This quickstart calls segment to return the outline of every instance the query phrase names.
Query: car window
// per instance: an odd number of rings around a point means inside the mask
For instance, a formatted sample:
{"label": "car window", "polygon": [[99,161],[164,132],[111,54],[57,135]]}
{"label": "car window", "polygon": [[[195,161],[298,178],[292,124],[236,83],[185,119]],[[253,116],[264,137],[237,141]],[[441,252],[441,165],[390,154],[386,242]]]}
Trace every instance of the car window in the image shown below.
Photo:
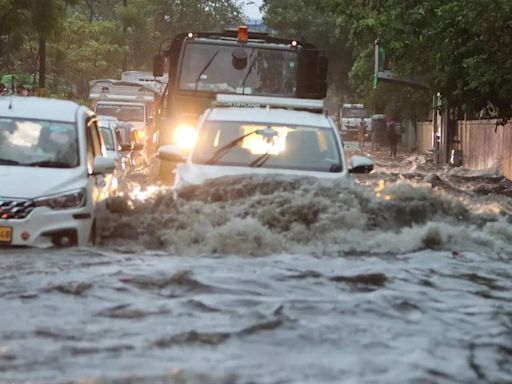
{"label": "car window", "polygon": [[329,128],[305,126],[288,126],[272,124],[253,124],[234,122],[210,121],[204,124],[200,130],[198,140],[192,155],[192,160],[197,163],[207,164],[242,166],[254,166],[266,168],[281,168],[331,172],[339,172],[343,169],[340,149],[334,130]]}
{"label": "car window", "polygon": [[108,127],[100,127],[100,132],[107,150],[114,151],[115,149],[115,145],[113,133],[112,129]]}
{"label": "car window", "polygon": [[3,164],[65,168],[74,167],[78,166],[79,162],[78,141],[77,129],[75,123],[69,123],[31,119],[9,118],[0,118],[0,159]]}

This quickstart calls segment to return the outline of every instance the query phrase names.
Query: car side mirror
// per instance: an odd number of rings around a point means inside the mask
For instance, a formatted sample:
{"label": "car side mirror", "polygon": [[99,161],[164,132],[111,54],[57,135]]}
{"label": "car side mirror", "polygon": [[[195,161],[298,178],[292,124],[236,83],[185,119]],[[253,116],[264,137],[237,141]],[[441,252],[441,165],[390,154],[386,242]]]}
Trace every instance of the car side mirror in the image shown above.
{"label": "car side mirror", "polygon": [[172,145],[164,145],[159,148],[157,154],[158,159],[163,160],[161,161],[181,162],[181,163],[186,161],[186,157],[185,156],[179,147]]}
{"label": "car side mirror", "polygon": [[99,175],[111,173],[113,172],[116,166],[116,162],[115,159],[102,156],[96,156],[93,162],[93,166],[92,175]]}
{"label": "car side mirror", "polygon": [[352,156],[352,167],[349,171],[349,173],[368,173],[372,171],[374,167],[374,164],[372,160],[366,157],[362,156],[359,156],[355,155],[357,156]]}

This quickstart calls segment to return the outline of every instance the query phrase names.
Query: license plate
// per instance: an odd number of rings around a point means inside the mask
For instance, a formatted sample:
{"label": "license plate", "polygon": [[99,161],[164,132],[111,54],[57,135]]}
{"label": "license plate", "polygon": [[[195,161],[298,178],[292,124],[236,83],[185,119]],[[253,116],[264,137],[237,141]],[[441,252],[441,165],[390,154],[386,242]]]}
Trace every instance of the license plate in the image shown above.
{"label": "license plate", "polygon": [[10,243],[12,240],[12,228],[10,227],[4,227],[0,226],[0,243]]}

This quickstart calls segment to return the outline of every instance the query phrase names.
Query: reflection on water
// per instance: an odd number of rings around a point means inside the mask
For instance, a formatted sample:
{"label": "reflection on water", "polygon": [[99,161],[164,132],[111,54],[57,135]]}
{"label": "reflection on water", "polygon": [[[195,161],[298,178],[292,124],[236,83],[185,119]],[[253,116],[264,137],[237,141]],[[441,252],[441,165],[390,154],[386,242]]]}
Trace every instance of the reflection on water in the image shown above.
{"label": "reflection on water", "polygon": [[[512,228],[507,210],[506,182],[443,174],[437,176],[439,185],[432,189],[433,174],[393,175],[378,172],[358,180],[363,187],[285,178],[266,180],[260,178],[226,179],[210,183],[206,188],[187,188],[176,194],[166,189],[142,189],[127,200],[118,201],[105,230],[101,248],[49,250],[0,249],[0,383],[283,383],[512,382],[510,338],[512,326],[511,293]],[[485,185],[494,192],[484,196],[469,188],[458,188],[462,185]],[[491,188],[491,184],[501,185],[501,193]]]}

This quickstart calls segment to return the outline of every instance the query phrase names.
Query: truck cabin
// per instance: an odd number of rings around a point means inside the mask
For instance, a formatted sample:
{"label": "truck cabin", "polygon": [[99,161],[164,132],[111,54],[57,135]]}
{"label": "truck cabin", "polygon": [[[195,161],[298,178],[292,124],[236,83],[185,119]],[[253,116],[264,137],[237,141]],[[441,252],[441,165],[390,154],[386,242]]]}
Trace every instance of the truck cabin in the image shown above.
{"label": "truck cabin", "polygon": [[164,104],[164,115],[167,120],[162,126],[160,145],[173,143],[173,130],[182,125],[195,126],[199,116],[215,99],[218,93],[231,94],[322,99],[326,94],[327,61],[323,53],[314,46],[303,42],[272,37],[265,33],[249,31],[242,26],[237,31],[229,30],[222,33],[216,32],[200,32],[182,33],[173,38],[168,49],[154,58],[154,76],[163,76],[165,57],[169,61],[168,76],[169,81]]}

